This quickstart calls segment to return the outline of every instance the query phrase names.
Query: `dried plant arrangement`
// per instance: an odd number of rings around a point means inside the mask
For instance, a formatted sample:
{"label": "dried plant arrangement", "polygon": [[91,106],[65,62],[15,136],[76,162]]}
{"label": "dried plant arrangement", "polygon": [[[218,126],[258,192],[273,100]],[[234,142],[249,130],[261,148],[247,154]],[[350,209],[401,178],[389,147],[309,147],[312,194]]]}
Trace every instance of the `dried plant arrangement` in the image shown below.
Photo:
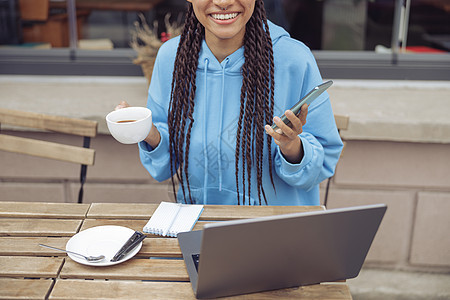
{"label": "dried plant arrangement", "polygon": [[170,23],[170,14],[167,14],[164,19],[164,23],[166,28],[166,32],[162,32],[160,38],[158,35],[158,26],[157,21],[153,21],[152,29],[148,24],[143,14],[139,14],[140,23],[138,20],[134,24],[134,29],[131,33],[131,40],[130,45],[137,53],[137,57],[133,61],[134,64],[140,65],[148,81],[150,81],[154,62],[158,50],[163,43],[168,40],[181,34],[184,26],[178,24],[181,24],[180,17],[176,22]]}

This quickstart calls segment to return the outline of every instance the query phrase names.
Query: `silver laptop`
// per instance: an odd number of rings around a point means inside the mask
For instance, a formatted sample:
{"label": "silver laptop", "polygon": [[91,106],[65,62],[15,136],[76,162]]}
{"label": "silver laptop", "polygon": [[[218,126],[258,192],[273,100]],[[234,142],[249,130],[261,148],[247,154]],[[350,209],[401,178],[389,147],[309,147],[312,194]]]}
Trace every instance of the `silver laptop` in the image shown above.
{"label": "silver laptop", "polygon": [[197,298],[212,298],[285,288],[353,278],[358,275],[386,210],[386,204],[371,205],[274,216],[243,220],[229,221],[206,224],[203,230],[187,232],[178,234],[178,238],[194,293]]}

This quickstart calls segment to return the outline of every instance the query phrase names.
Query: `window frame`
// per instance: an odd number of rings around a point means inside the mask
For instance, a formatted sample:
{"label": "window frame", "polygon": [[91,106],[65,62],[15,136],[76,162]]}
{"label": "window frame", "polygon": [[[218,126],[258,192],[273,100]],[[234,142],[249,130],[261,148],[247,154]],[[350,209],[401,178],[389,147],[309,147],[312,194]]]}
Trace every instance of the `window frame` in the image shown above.
{"label": "window frame", "polygon": [[[67,75],[112,76],[143,76],[140,66],[133,64],[133,60],[136,56],[136,52],[132,49],[98,50],[84,50],[64,48],[58,49],[6,49],[0,49],[0,75]],[[323,77],[337,79],[376,79],[399,80],[450,80],[450,55],[446,54],[378,53],[367,51],[328,51],[318,50],[313,52]]]}

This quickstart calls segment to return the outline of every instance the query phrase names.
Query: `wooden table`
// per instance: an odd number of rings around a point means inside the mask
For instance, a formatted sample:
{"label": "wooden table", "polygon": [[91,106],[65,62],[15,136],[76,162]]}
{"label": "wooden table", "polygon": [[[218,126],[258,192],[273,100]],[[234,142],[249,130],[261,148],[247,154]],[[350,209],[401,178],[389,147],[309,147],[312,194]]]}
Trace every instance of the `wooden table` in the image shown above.
{"label": "wooden table", "polygon": [[[117,265],[105,267],[94,267],[78,264],[61,252],[37,246],[42,243],[64,248],[69,238],[81,230],[100,225],[120,225],[141,231],[156,208],[157,204],[73,204],[0,202],[0,299],[159,299],[195,299],[183,260],[174,258],[181,258],[181,252],[176,238],[166,238],[150,235],[144,240],[142,249],[133,259]],[[235,299],[352,299],[347,283],[329,283],[230,297]],[[256,207],[234,206],[211,206],[207,205],[194,229],[200,229],[209,221],[238,219],[322,209],[322,207]],[[155,256],[161,259],[148,259]]]}

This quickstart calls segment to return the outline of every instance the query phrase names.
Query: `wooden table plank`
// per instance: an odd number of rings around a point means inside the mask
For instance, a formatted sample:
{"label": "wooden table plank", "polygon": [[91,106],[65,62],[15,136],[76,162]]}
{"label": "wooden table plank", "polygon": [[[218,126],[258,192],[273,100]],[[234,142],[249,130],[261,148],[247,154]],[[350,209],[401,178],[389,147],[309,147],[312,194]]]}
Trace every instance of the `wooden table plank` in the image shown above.
{"label": "wooden table plank", "polygon": [[0,201],[0,217],[16,218],[47,218],[70,219],[84,219],[91,204],[60,203],[25,202],[6,202]]}
{"label": "wooden table plank", "polygon": [[148,221],[151,216],[158,206],[160,204],[149,204],[139,203],[135,204],[113,203],[93,203],[90,208],[87,214],[87,218],[102,219],[125,219],[146,220]]}
{"label": "wooden table plank", "polygon": [[47,256],[66,256],[65,252],[62,252],[39,246],[40,243],[52,246],[59,248],[64,249],[66,244],[69,239],[68,237],[0,237],[0,255],[3,256]]}
{"label": "wooden table plank", "polygon": [[[324,210],[324,206],[240,206],[218,205],[206,205],[200,217],[200,220],[226,220],[243,219],[259,217],[292,213],[297,212],[303,212],[320,210]],[[94,203],[91,206],[87,214],[87,218],[102,219],[122,219],[149,220],[159,204],[135,204],[113,203]]]}
{"label": "wooden table plank", "polygon": [[138,257],[182,257],[181,249],[180,249],[178,241],[176,238],[154,238],[148,239],[148,238],[143,241],[143,245],[137,256]]}
{"label": "wooden table plank", "polygon": [[120,219],[85,219],[81,227],[80,231],[82,231],[86,229],[98,226],[113,225],[126,227],[132,229],[136,231],[142,231],[144,226],[147,222],[147,220],[136,220],[124,219],[126,220]]}
{"label": "wooden table plank", "polygon": [[27,219],[5,218],[0,218],[0,236],[56,236],[72,236],[77,233],[82,223],[82,220],[54,219]]}
{"label": "wooden table plank", "polygon": [[133,280],[156,280],[179,281],[189,281],[189,277],[186,270],[184,262],[182,259],[173,260],[161,259],[133,259],[117,265],[102,267],[88,266],[80,264],[69,259],[67,259],[60,273],[60,277],[66,279],[110,279]]}
{"label": "wooden table plank", "polygon": [[[97,226],[113,225],[126,227],[132,229],[136,231],[143,231],[143,228],[146,224],[148,220],[142,220],[120,219],[86,219],[83,223],[81,227],[80,231]],[[199,221],[194,226],[193,230],[199,230],[203,229],[204,225],[211,222],[205,222]],[[148,237],[158,237],[157,235],[147,234]]]}
{"label": "wooden table plank", "polygon": [[[157,300],[188,299],[195,299],[190,283],[186,282],[152,282],[118,281],[80,280],[65,279],[67,280],[57,280],[49,298],[53,300],[63,300],[72,299],[75,294],[80,298],[85,299],[130,299],[130,295],[137,300],[152,299]],[[347,300],[352,299],[347,285],[341,284],[322,284],[271,291],[242,295],[233,297],[225,297],[220,299],[234,299],[238,300],[243,299],[250,300],[289,299],[312,300],[326,299],[329,300]]]}
{"label": "wooden table plank", "polygon": [[49,299],[54,300],[64,300],[73,299],[73,295],[77,295],[78,298],[87,300],[92,299],[106,299],[127,300],[131,299],[136,300],[166,300],[195,299],[190,282],[154,282],[132,281],[119,281],[111,280],[107,281],[99,280],[81,280],[65,279],[63,280],[57,280],[51,293]]}
{"label": "wooden table plank", "polygon": [[0,256],[0,276],[5,277],[17,277],[23,278],[27,277],[36,278],[56,278],[56,277],[60,270],[64,260],[63,258],[51,257],[12,256]]}
{"label": "wooden table plank", "polygon": [[221,221],[226,220],[245,219],[269,216],[287,214],[301,212],[307,212],[311,211],[324,210],[324,206],[241,206],[219,205],[207,205],[201,215],[200,220],[208,220]]}
{"label": "wooden table plank", "polygon": [[53,285],[53,280],[22,279],[4,278],[0,278],[0,299],[25,299],[27,300],[44,299]]}

